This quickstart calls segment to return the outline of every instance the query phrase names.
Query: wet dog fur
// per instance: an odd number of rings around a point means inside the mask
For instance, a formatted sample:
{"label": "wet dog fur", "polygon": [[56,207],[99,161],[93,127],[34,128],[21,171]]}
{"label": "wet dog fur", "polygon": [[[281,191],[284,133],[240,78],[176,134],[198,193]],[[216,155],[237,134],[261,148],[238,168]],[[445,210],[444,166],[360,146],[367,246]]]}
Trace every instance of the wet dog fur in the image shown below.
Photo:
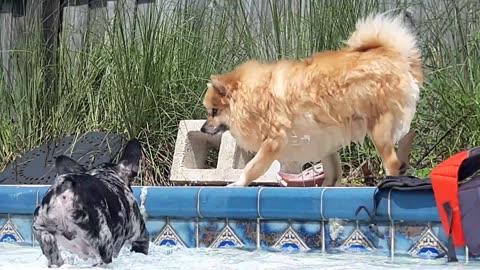
{"label": "wet dog fur", "polygon": [[112,263],[112,259],[117,257],[122,247],[127,243],[131,245],[131,251],[148,255],[149,239],[144,220],[131,188],[130,183],[137,175],[142,154],[142,149],[139,141],[134,139],[129,141],[124,149],[118,164],[104,164],[88,171],[76,162],[65,156],[56,157],[56,167],[58,175],[54,184],[48,189],[39,206],[35,209],[33,223],[33,233],[35,238],[39,243],[43,254],[48,260],[48,267],[54,266],[59,267],[64,264],[60,251],[60,247],[84,259],[91,258],[97,259],[99,265]]}
{"label": "wet dog fur", "polygon": [[[316,53],[305,59],[268,62],[250,60],[225,73],[212,75],[203,102],[209,115],[200,131],[213,135],[229,130],[241,148],[256,154],[246,165],[239,179],[228,186],[247,186],[266,172],[274,160],[307,162],[322,160],[326,177],[323,186],[331,186],[338,182],[342,175],[338,151],[353,142],[361,144],[367,136],[371,139],[382,160],[387,175],[399,175],[404,168],[395,151],[395,146],[410,129],[411,122],[415,114],[420,91],[424,78],[420,51],[417,47],[416,38],[404,23],[401,16],[393,17],[380,14],[368,16],[358,21],[355,30],[348,39],[343,49]],[[297,139],[307,137],[307,143],[297,144]]]}

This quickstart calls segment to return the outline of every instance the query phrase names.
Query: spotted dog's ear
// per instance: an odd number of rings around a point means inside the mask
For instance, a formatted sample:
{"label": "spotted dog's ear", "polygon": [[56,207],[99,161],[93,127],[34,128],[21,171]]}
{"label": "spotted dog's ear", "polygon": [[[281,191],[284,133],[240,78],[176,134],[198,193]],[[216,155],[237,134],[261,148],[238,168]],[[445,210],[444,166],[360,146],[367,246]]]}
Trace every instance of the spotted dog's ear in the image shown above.
{"label": "spotted dog's ear", "polygon": [[139,170],[140,162],[142,158],[142,145],[137,139],[133,139],[128,142],[123,151],[120,159],[116,167],[118,173],[120,177],[125,183],[129,184],[137,175]]}
{"label": "spotted dog's ear", "polygon": [[61,174],[74,173],[82,173],[86,171],[86,169],[82,167],[82,166],[72,159],[64,155],[61,155],[55,159],[55,165],[57,172],[60,176]]}

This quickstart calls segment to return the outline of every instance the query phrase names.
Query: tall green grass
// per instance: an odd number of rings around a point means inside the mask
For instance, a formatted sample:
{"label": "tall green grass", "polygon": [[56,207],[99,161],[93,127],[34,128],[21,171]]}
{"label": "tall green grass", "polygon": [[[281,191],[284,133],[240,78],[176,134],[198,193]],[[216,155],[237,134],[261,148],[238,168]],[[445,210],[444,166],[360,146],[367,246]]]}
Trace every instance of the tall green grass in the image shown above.
{"label": "tall green grass", "polygon": [[[142,185],[166,185],[179,121],[183,119],[197,119],[206,117],[201,100],[210,75],[225,71],[250,58],[266,59],[295,58],[305,57],[316,51],[339,48],[352,30],[357,19],[371,12],[387,10],[391,7],[372,0],[364,1],[347,0],[333,1],[264,1],[264,10],[251,10],[245,0],[217,1],[222,4],[202,6],[192,1],[170,13],[160,9],[151,9],[133,22],[134,28],[125,28],[125,19],[95,22],[106,26],[106,33],[99,33],[89,28],[85,36],[85,46],[72,50],[67,28],[59,41],[56,62],[50,63],[45,60],[46,50],[38,31],[33,31],[15,51],[19,71],[13,83],[3,78],[0,83],[0,169],[17,156],[49,140],[67,135],[94,130],[111,131],[142,139],[146,149],[146,173]],[[480,145],[479,125],[480,121],[480,33],[480,5],[469,1],[442,0],[440,5],[420,1],[427,20],[416,26],[426,63],[427,81],[413,126],[418,133],[411,156],[419,175],[424,175],[442,159],[463,148]],[[357,176],[354,171],[365,160],[376,174],[381,172],[380,160],[369,141],[363,146],[354,146],[341,152],[347,176]],[[398,4],[396,13],[409,7],[402,4]]]}

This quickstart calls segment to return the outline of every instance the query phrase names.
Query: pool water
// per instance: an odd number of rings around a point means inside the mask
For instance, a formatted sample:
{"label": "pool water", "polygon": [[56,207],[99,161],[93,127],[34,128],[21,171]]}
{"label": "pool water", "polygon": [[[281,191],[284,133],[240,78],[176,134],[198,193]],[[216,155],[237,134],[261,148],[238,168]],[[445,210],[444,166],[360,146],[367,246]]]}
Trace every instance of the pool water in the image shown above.
{"label": "pool water", "polygon": [[[152,245],[149,256],[130,252],[125,247],[121,252],[120,256],[109,265],[101,267],[92,267],[92,262],[80,260],[70,254],[64,254],[65,264],[59,269],[134,269],[138,270],[157,269],[251,269],[335,269],[360,269],[377,270],[396,269],[400,270],[415,269],[429,270],[444,269],[480,269],[480,262],[471,262],[467,264],[463,262],[453,263],[446,263],[445,259],[428,260],[403,257],[396,257],[393,263],[389,257],[382,255],[378,255],[355,253],[338,253],[334,254],[270,252],[260,250],[250,251],[235,249],[219,249],[197,248],[193,249],[183,248],[171,248]],[[0,243],[0,270],[12,270],[27,269],[31,270],[42,269],[48,269],[46,258],[42,255],[39,247],[23,246],[6,243]]]}

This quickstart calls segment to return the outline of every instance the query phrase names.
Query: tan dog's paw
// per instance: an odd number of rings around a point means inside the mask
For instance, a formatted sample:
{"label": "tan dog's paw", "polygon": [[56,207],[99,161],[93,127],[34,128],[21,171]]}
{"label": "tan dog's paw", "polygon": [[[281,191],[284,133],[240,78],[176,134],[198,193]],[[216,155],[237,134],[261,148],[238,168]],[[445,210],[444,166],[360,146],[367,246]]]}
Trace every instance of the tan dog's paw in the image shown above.
{"label": "tan dog's paw", "polygon": [[240,175],[240,179],[232,183],[227,185],[227,187],[246,187],[247,185],[245,178],[245,175],[243,173]]}
{"label": "tan dog's paw", "polygon": [[246,186],[242,183],[239,182],[241,181],[237,181],[232,183],[231,183],[226,186],[229,187],[244,187]]}

